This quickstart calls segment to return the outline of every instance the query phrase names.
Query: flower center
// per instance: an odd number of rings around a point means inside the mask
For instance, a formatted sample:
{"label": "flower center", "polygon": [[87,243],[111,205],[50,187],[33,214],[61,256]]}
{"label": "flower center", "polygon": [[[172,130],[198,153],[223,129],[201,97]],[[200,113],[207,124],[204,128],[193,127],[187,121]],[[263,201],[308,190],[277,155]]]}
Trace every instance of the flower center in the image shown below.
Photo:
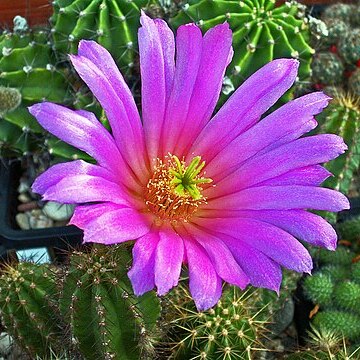
{"label": "flower center", "polygon": [[197,210],[200,205],[206,203],[206,198],[202,196],[202,185],[211,183],[212,179],[199,176],[205,165],[204,161],[201,162],[201,156],[195,156],[187,167],[184,160],[180,161],[177,156],[169,154],[164,161],[158,158],[154,167],[153,175],[149,180],[145,192],[145,203],[150,211],[162,220],[181,220],[187,222],[190,218]]}

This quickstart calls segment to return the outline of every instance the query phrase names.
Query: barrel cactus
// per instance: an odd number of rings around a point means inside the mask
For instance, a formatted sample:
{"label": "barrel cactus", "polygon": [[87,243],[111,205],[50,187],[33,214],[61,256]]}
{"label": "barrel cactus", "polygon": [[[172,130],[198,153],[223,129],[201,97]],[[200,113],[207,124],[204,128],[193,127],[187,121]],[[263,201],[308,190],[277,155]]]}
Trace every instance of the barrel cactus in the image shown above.
{"label": "barrel cactus", "polygon": [[156,322],[160,312],[159,303],[154,293],[149,292],[139,298],[134,296],[126,274],[129,256],[123,248],[117,247],[95,246],[88,252],[74,252],[71,257],[71,264],[64,282],[60,305],[60,309],[67,322],[71,323],[71,330],[78,343],[80,351],[87,360],[110,359],[132,360],[149,359],[155,356],[154,344],[156,331]]}
{"label": "barrel cactus", "polygon": [[233,32],[233,41],[234,55],[228,70],[227,76],[231,79],[236,88],[248,77],[262,66],[275,58],[289,57],[298,58],[300,62],[299,77],[301,81],[307,79],[310,73],[310,60],[314,51],[309,45],[309,30],[301,10],[301,6],[295,2],[289,2],[275,8],[275,1],[269,0],[260,1],[256,0],[233,1],[225,0],[191,0],[182,6],[182,10],[174,17],[170,21],[173,27],[177,28],[183,23],[195,22],[205,31],[217,24],[227,21]]}
{"label": "barrel cactus", "polygon": [[318,52],[314,57],[312,64],[312,76],[313,80],[316,84],[329,85],[341,84],[343,80],[343,74],[345,69],[343,64],[339,56],[333,53],[329,52]]}

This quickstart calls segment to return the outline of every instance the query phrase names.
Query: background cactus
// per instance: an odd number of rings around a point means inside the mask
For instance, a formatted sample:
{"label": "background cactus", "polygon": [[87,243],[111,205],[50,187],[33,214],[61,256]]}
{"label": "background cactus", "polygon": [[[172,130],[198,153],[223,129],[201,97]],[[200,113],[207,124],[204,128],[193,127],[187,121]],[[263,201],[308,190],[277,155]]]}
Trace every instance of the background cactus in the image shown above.
{"label": "background cactus", "polygon": [[[0,140],[5,148],[14,148],[19,155],[31,153],[38,151],[48,151],[56,155],[69,158],[88,157],[78,150],[45,133],[34,117],[28,112],[27,107],[44,100],[67,105],[71,105],[73,93],[65,70],[57,68],[57,61],[48,40],[48,32],[39,30],[22,33],[13,33],[5,32],[0,37],[0,99],[11,93],[20,97],[12,108],[2,109],[0,116]],[[7,126],[6,122],[12,124]]]}
{"label": "background cactus", "polygon": [[274,58],[287,57],[299,58],[301,64],[299,72],[300,81],[306,80],[310,73],[310,61],[314,50],[308,45],[309,33],[301,5],[294,2],[290,2],[275,8],[275,1],[269,0],[260,1],[256,0],[233,1],[223,0],[191,0],[182,6],[182,10],[174,17],[169,22],[176,28],[185,23],[196,22],[204,31],[217,24],[227,21],[233,32],[233,40],[234,54],[233,59],[228,68],[227,75],[232,81],[236,89],[247,77]]}
{"label": "background cactus", "polygon": [[342,136],[348,147],[347,152],[336,159],[328,163],[326,167],[334,176],[329,178],[324,182],[324,186],[336,189],[346,194],[349,190],[353,175],[358,170],[360,163],[360,138],[359,134],[360,124],[360,106],[359,99],[350,95],[345,95],[339,94],[323,112],[316,117],[319,123],[317,130],[318,133],[332,133]]}
{"label": "background cactus", "polygon": [[72,333],[78,342],[80,350],[86,359],[91,360],[106,359],[137,360],[142,358],[149,359],[155,354],[154,343],[156,336],[155,325],[160,312],[159,302],[153,292],[149,292],[141,297],[135,297],[126,275],[129,256],[127,252],[120,247],[96,246],[89,252],[74,252],[71,256],[71,265],[65,280],[60,305],[61,311],[67,322],[71,323]]}
{"label": "background cactus", "polygon": [[148,0],[136,0],[132,1],[122,0],[56,0],[53,2],[54,14],[51,19],[53,40],[55,49],[62,54],[77,53],[77,46],[80,39],[91,39],[96,41],[110,51],[121,71],[125,74],[129,74],[134,65],[134,59],[137,49],[137,32],[139,25],[140,11],[141,7],[147,4]]}
{"label": "background cactus", "polygon": [[318,52],[314,57],[311,68],[312,68],[312,78],[315,83],[319,83],[323,85],[332,85],[341,84],[343,80],[344,66],[341,59],[336,54],[329,52]]}
{"label": "background cactus", "polygon": [[7,330],[25,350],[33,356],[40,356],[45,357],[50,354],[50,346],[55,352],[60,351],[68,345],[65,340],[64,331],[64,325],[59,317],[57,298],[56,278],[54,271],[56,269],[46,265],[37,265],[33,263],[21,263],[13,265],[6,265],[0,278],[0,303],[2,320]]}

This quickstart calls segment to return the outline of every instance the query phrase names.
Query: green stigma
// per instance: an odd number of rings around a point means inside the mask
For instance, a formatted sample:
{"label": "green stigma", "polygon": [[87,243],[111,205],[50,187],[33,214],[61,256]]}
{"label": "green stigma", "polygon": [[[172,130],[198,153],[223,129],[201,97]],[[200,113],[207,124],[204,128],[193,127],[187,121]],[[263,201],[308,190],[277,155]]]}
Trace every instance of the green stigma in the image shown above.
{"label": "green stigma", "polygon": [[185,161],[180,161],[178,157],[172,154],[172,158],[174,167],[169,169],[169,173],[174,177],[171,181],[171,185],[174,186],[174,192],[176,195],[184,197],[190,195],[194,200],[198,200],[202,198],[200,184],[204,184],[211,183],[212,179],[209,178],[199,177],[200,172],[201,172],[205,165],[205,161],[201,161],[201,157],[197,156],[193,158],[188,167],[186,167]]}

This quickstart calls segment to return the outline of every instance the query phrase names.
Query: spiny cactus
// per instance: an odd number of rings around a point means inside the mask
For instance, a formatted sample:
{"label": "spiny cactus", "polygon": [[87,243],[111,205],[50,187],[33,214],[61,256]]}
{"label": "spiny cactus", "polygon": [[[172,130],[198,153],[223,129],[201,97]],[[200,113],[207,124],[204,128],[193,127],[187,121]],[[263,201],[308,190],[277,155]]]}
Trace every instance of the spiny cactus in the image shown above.
{"label": "spiny cactus", "polygon": [[342,83],[344,70],[344,66],[340,58],[336,54],[329,52],[320,52],[315,55],[311,66],[312,70],[312,74],[313,82],[317,84],[328,85],[338,84]]}
{"label": "spiny cactus", "polygon": [[337,225],[337,229],[343,239],[351,241],[356,241],[360,239],[360,217],[356,216],[338,223]]}
{"label": "spiny cactus", "polygon": [[324,186],[336,189],[346,194],[350,187],[354,172],[359,168],[360,162],[360,138],[359,134],[360,126],[360,106],[359,99],[350,95],[343,95],[339,94],[322,113],[317,116],[318,124],[317,133],[332,133],[342,136],[348,148],[347,152],[329,163],[325,166],[334,176],[329,178],[325,181]]}
{"label": "spiny cactus", "polygon": [[304,289],[307,296],[309,298],[316,304],[320,305],[325,306],[331,303],[334,285],[332,280],[330,276],[321,272],[305,278],[304,285]]}
{"label": "spiny cactus", "polygon": [[84,39],[93,39],[110,51],[119,67],[125,74],[130,72],[134,64],[134,57],[137,47],[137,29],[139,28],[140,8],[145,5],[149,1],[141,0],[136,0],[132,1],[124,0],[53,0],[54,14],[51,20],[53,26],[52,30],[54,45],[55,49],[63,54],[72,53],[76,53],[79,40]]}
{"label": "spiny cactus", "polygon": [[292,360],[345,360],[358,359],[360,352],[360,347],[356,347],[349,346],[342,335],[335,331],[327,329],[321,326],[316,327],[312,324],[311,329],[308,333],[307,344],[304,349],[301,349],[285,357],[285,359]]}
{"label": "spiny cactus", "polygon": [[323,20],[329,19],[333,19],[335,18],[345,22],[345,23],[349,23],[353,12],[353,8],[350,4],[337,3],[326,7],[322,15]]}
{"label": "spiny cactus", "polygon": [[355,65],[360,58],[360,28],[355,28],[350,30],[341,37],[338,46],[338,51],[339,55],[343,58],[346,63],[351,65],[351,64]]}
{"label": "spiny cactus", "polygon": [[259,319],[260,310],[254,307],[250,299],[253,290],[243,292],[234,286],[226,288],[221,299],[215,307],[203,312],[197,312],[187,289],[182,285],[175,289],[170,297],[170,306],[168,312],[170,323],[170,342],[173,346],[173,359],[210,359],[214,360],[227,359],[251,359],[257,348],[261,347],[260,338],[264,331],[265,322]]}
{"label": "spiny cactus", "polygon": [[[21,132],[17,138],[1,134],[0,141],[4,142],[6,147],[12,147],[22,154],[32,152],[37,149],[44,151],[48,150],[56,154],[58,150],[44,147],[44,131],[35,119],[27,110],[28,106],[45,100],[63,104],[71,105],[71,89],[64,71],[60,70],[56,67],[57,62],[48,41],[48,33],[40,30],[23,33],[3,33],[0,37],[0,100],[13,95],[14,104],[13,108],[1,109],[1,117],[18,128],[16,132]],[[46,137],[58,144],[59,152],[63,148],[67,149],[70,157],[84,157],[84,154],[47,134]],[[5,133],[11,128],[7,126]]]}
{"label": "spiny cactus", "polygon": [[143,358],[149,360],[154,353],[155,325],[160,312],[159,303],[154,293],[150,292],[138,298],[133,295],[131,287],[126,275],[126,266],[128,262],[128,253],[120,247],[108,247],[98,245],[89,252],[74,252],[71,257],[71,265],[65,280],[60,305],[61,312],[67,321],[71,323],[72,332],[79,344],[80,350],[87,360],[107,359],[136,360]]}
{"label": "spiny cactus", "polygon": [[0,278],[0,304],[2,320],[7,330],[18,342],[26,351],[34,356],[47,356],[49,353],[49,348],[52,347],[54,351],[60,351],[63,346],[66,346],[63,335],[63,324],[60,320],[56,300],[57,296],[56,279],[54,273],[54,269],[46,265],[40,265],[25,262],[14,265],[6,265]]}
{"label": "spiny cactus", "polygon": [[360,97],[360,67],[353,72],[348,81],[349,89],[352,93],[359,97]]}
{"label": "spiny cactus", "polygon": [[223,0],[191,0],[183,6],[179,14],[169,20],[175,29],[182,24],[195,21],[204,31],[217,24],[227,21],[233,32],[233,41],[234,55],[227,74],[232,81],[235,87],[239,86],[244,80],[261,67],[273,59],[283,57],[291,57],[300,59],[299,77],[301,81],[307,79],[310,73],[310,60],[314,50],[308,45],[309,37],[308,27],[302,15],[298,19],[297,15],[302,11],[299,5],[295,1],[275,8],[275,1],[269,0],[260,1],[256,0],[233,1]]}

